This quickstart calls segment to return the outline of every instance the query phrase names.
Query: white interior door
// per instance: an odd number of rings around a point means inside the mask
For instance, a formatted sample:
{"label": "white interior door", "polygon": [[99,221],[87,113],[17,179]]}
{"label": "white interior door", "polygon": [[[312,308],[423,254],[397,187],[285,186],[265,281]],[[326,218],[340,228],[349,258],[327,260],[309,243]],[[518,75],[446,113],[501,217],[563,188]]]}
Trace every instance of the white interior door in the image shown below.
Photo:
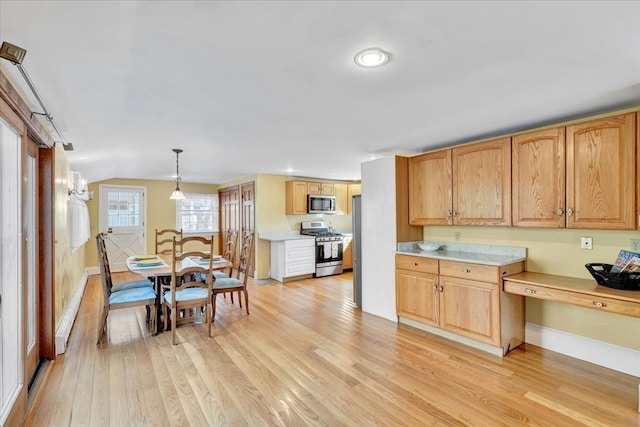
{"label": "white interior door", "polygon": [[99,185],[99,225],[100,231],[107,234],[106,245],[110,265],[112,272],[126,271],[126,262],[127,257],[146,253],[146,206],[145,187]]}

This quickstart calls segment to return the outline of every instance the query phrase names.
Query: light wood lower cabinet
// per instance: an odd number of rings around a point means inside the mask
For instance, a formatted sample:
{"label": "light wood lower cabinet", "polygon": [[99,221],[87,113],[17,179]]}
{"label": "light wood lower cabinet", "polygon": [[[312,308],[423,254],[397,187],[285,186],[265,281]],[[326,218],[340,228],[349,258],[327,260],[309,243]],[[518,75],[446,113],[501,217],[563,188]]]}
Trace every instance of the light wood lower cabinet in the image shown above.
{"label": "light wood lower cabinet", "polygon": [[499,349],[499,353],[504,354],[524,342],[524,298],[501,291],[502,277],[523,271],[524,263],[520,262],[501,267],[440,260],[404,255],[396,255],[396,310],[399,317],[408,319]]}
{"label": "light wood lower cabinet", "polygon": [[353,253],[352,240],[352,236],[344,236],[343,241],[343,269],[353,269]]}
{"label": "light wood lower cabinet", "polygon": [[421,257],[396,255],[396,311],[398,315],[434,326],[439,326],[439,293],[437,285],[438,281],[438,261]]}

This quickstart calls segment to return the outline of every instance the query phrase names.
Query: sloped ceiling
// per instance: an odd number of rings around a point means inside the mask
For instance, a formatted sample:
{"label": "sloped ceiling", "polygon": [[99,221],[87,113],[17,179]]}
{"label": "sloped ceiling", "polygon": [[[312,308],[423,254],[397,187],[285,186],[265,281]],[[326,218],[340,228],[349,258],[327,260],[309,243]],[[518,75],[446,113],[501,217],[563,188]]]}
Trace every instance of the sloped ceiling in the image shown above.
{"label": "sloped ceiling", "polygon": [[[76,148],[67,154],[72,167],[92,182],[113,177],[170,180],[175,172],[174,148],[181,148],[180,173],[186,182],[221,183],[255,173],[289,175],[331,179],[360,179],[360,163],[390,153],[407,154],[601,112],[640,105],[640,1],[630,1],[182,1],[0,1],[0,39],[27,49],[24,65],[65,140]],[[391,61],[379,69],[361,69],[352,60],[357,51],[376,45],[391,53]],[[15,65],[0,59],[0,67],[37,107]]]}

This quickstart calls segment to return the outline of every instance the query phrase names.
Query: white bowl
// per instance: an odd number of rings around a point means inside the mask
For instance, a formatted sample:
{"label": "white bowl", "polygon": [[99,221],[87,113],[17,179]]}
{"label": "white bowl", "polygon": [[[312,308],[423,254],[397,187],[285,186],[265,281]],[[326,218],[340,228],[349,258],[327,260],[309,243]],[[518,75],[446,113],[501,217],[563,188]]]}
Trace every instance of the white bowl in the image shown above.
{"label": "white bowl", "polygon": [[418,243],[418,245],[422,251],[437,251],[441,246],[441,244],[437,243],[429,242],[425,242],[423,243]]}

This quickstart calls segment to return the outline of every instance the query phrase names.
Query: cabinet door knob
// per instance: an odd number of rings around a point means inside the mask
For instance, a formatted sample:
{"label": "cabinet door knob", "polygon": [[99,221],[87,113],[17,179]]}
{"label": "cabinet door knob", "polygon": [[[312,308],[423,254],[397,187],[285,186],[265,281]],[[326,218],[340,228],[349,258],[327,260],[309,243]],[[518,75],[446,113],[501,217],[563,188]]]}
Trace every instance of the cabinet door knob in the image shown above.
{"label": "cabinet door knob", "polygon": [[558,207],[557,213],[559,217],[563,216],[564,214],[564,210],[561,206],[559,209]]}
{"label": "cabinet door knob", "polygon": [[412,265],[414,266],[418,266],[418,263],[417,262],[413,262]]}
{"label": "cabinet door knob", "polygon": [[461,270],[463,273],[470,273],[471,271],[470,269],[464,268]]}
{"label": "cabinet door knob", "polygon": [[440,291],[438,292],[443,292],[443,288],[441,285],[438,290]]}
{"label": "cabinet door knob", "polygon": [[593,301],[593,305],[597,307],[607,307],[607,304],[599,301]]}
{"label": "cabinet door knob", "polygon": [[447,217],[449,217],[449,218],[453,216],[453,214],[452,210],[447,210]]}
{"label": "cabinet door knob", "polygon": [[438,287],[437,284],[434,284],[433,286],[433,290],[436,291],[438,291]]}
{"label": "cabinet door knob", "polygon": [[575,211],[571,208],[568,208],[567,211],[567,215],[569,216],[573,216],[574,212]]}
{"label": "cabinet door knob", "polygon": [[454,210],[453,210],[452,214],[453,212],[453,217],[456,217],[457,216],[457,212],[458,211]]}
{"label": "cabinet door knob", "polygon": [[528,288],[525,288],[525,293],[530,294],[535,294],[536,292],[536,290]]}

